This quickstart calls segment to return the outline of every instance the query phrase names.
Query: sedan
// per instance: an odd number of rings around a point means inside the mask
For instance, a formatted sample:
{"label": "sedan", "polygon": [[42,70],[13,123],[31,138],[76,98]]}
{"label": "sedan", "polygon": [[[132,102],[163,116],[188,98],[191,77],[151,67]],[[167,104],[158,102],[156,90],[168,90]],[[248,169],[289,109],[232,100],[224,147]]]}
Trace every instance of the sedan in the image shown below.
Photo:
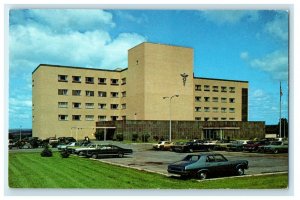
{"label": "sedan", "polygon": [[125,155],[131,154],[133,153],[132,149],[127,149],[114,145],[101,145],[101,147],[94,149],[88,150],[86,151],[86,155],[87,157],[91,157],[95,159],[100,158],[98,157],[111,156],[116,156],[120,158],[121,158]]}
{"label": "sedan", "polygon": [[243,160],[229,161],[222,154],[208,153],[205,154],[192,154],[188,155],[181,160],[172,164],[168,165],[168,172],[173,174],[177,174],[186,177],[196,177],[200,179],[205,179],[208,177],[220,176],[229,175],[243,175],[245,169],[248,169],[248,160]]}

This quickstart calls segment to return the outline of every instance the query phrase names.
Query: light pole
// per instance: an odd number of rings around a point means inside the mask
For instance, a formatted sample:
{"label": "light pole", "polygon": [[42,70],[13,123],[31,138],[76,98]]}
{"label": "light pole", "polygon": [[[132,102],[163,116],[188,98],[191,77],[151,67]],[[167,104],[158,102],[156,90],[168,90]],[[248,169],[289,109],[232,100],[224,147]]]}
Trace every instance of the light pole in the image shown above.
{"label": "light pole", "polygon": [[172,134],[171,133],[172,129],[171,124],[172,123],[171,120],[172,122],[171,117],[171,102],[172,98],[177,97],[179,97],[179,95],[174,95],[170,97],[163,97],[163,99],[165,99],[169,98],[169,120],[170,118],[169,127],[169,141],[171,141]]}
{"label": "light pole", "polygon": [[22,126],[20,126],[20,131],[19,129],[20,136],[20,140],[19,138],[20,142],[22,139],[21,132]]}

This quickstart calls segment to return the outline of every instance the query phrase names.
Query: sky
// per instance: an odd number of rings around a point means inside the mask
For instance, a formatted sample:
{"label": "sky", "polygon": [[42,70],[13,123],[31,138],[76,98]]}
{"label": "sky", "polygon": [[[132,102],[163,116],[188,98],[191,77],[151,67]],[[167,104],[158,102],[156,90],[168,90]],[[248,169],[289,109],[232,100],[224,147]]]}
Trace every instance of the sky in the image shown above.
{"label": "sky", "polygon": [[194,49],[194,76],[201,77],[249,81],[249,121],[264,121],[268,124],[278,124],[279,117],[280,81],[282,85],[282,117],[288,118],[288,77],[289,63],[288,52],[289,42],[288,21],[289,13],[284,10],[132,10],[64,9],[12,9],[9,13],[9,128],[32,128],[32,122],[32,72],[40,63],[47,64],[62,65],[106,69],[127,68],[127,50],[144,41],[190,47]]}

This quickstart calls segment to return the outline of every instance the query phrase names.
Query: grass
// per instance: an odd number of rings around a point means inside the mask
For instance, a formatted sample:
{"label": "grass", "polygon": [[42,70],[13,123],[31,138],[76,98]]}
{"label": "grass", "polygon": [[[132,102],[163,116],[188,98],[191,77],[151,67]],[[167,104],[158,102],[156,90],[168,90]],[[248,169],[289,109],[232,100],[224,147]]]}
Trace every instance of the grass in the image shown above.
{"label": "grass", "polygon": [[9,153],[9,187],[14,188],[87,188],[110,189],[197,189],[218,189],[222,188],[235,189],[270,189],[287,188],[288,184],[288,174],[269,175],[254,177],[248,177],[212,180],[207,181],[185,180],[167,177],[157,174],[145,172],[127,168],[120,167],[102,163],[98,161],[72,156],[68,158],[61,158],[58,152],[54,152],[52,157],[46,158],[40,156],[40,153]]}

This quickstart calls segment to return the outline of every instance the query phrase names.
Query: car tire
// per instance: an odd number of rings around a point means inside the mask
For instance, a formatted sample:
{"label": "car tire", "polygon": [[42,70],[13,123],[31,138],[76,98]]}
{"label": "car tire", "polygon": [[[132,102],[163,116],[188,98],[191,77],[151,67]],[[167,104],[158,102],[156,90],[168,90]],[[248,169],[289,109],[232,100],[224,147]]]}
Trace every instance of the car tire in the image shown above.
{"label": "car tire", "polygon": [[279,152],[279,150],[278,149],[274,149],[273,152],[274,154],[278,154]]}
{"label": "car tire", "polygon": [[199,171],[197,174],[197,178],[201,179],[199,180],[203,180],[207,179],[207,172],[203,171]]}
{"label": "car tire", "polygon": [[92,154],[92,158],[95,159],[99,158],[98,157],[97,154]]}
{"label": "car tire", "polygon": [[240,167],[238,167],[236,172],[238,176],[240,176],[244,175],[244,168]]}
{"label": "car tire", "polygon": [[189,149],[189,152],[192,153],[193,153],[193,149]]}
{"label": "car tire", "polygon": [[119,158],[123,158],[124,154],[121,152],[119,152],[118,155]]}
{"label": "car tire", "polygon": [[84,155],[82,151],[81,150],[78,154],[79,156],[83,156]]}

